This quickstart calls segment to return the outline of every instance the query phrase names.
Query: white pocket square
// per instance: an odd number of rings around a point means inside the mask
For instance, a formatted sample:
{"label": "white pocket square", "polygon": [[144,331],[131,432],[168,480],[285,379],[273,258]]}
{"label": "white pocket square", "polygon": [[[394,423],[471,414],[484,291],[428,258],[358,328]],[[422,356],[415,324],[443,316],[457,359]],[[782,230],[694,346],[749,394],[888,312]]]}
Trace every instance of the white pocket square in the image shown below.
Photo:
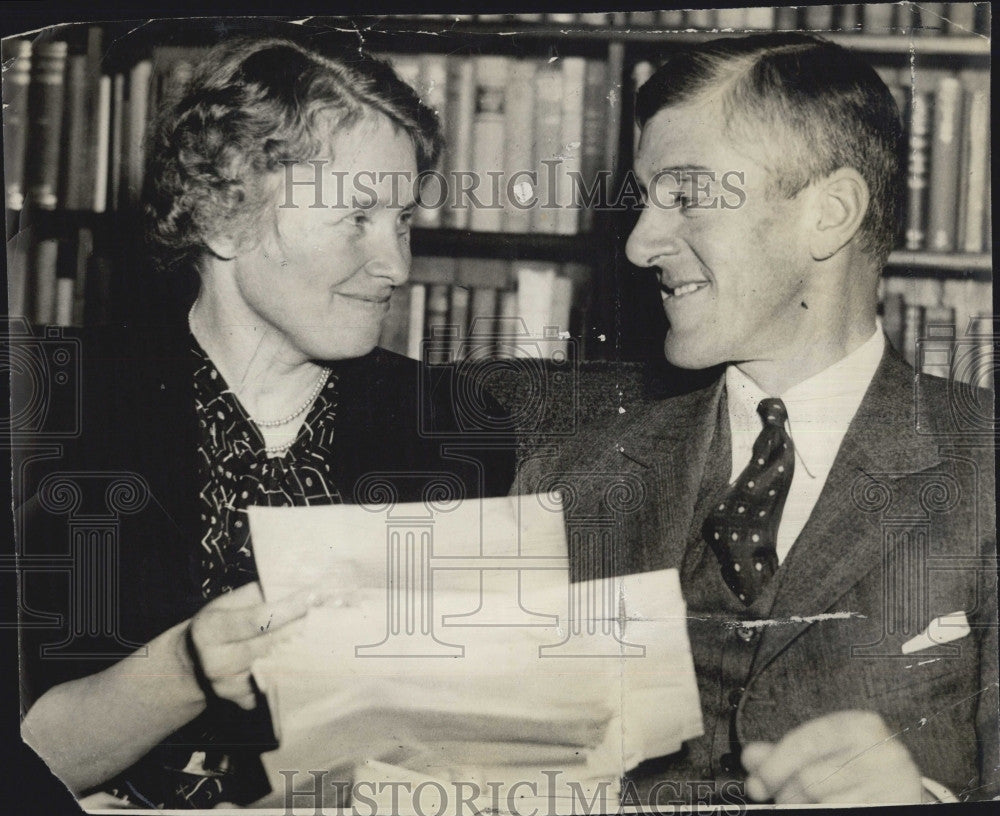
{"label": "white pocket square", "polygon": [[964,611],[957,611],[933,619],[924,631],[904,643],[901,650],[903,654],[911,654],[938,645],[950,642],[965,637],[971,631]]}

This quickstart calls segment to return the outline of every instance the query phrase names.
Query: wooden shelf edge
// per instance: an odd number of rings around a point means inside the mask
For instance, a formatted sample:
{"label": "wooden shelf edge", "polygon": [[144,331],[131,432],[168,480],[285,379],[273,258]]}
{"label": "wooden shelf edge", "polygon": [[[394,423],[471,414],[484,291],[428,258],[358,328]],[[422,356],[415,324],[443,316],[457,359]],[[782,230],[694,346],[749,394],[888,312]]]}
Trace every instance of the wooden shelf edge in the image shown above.
{"label": "wooden shelf edge", "polygon": [[412,247],[415,255],[431,256],[435,255],[512,260],[531,260],[565,262],[583,262],[592,263],[601,256],[603,243],[594,234],[586,233],[572,235],[524,233],[478,232],[467,230],[436,228],[414,228],[412,235]]}
{"label": "wooden shelf edge", "polygon": [[[494,22],[395,19],[358,17],[368,23],[361,28],[362,33],[402,33],[420,36],[460,35],[464,37],[512,37],[654,44],[658,42],[694,42],[732,34],[753,33],[773,33],[768,29],[752,32],[736,32],[724,29],[709,30],[648,28],[609,25],[598,26],[581,23],[536,23],[516,21]],[[816,35],[853,49],[869,53],[940,55],[989,57],[991,53],[991,38],[981,34],[926,36],[903,34],[870,34],[859,32],[834,32],[816,31]],[[336,28],[346,25],[351,18],[314,18],[309,22]],[[344,30],[357,30],[349,26]]]}
{"label": "wooden shelf edge", "polygon": [[915,251],[894,251],[890,255],[887,265],[892,274],[909,274],[917,276],[934,276],[959,278],[966,277],[989,281],[992,277],[992,253],[950,253]]}

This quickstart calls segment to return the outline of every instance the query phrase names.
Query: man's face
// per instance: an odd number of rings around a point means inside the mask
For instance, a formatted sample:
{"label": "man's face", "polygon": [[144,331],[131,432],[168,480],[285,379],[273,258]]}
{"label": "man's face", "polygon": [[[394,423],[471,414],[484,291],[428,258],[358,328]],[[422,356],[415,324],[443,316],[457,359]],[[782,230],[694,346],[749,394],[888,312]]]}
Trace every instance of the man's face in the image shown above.
{"label": "man's face", "polygon": [[720,101],[711,99],[660,110],[644,127],[635,164],[637,176],[647,190],[647,203],[627,243],[627,255],[636,266],[656,268],[669,325],[664,354],[671,363],[685,368],[705,368],[719,363],[774,359],[786,352],[807,307],[803,305],[804,273],[809,254],[805,245],[807,213],[796,202],[768,192],[770,173],[749,155],[763,146],[741,151],[724,132],[725,118]]}

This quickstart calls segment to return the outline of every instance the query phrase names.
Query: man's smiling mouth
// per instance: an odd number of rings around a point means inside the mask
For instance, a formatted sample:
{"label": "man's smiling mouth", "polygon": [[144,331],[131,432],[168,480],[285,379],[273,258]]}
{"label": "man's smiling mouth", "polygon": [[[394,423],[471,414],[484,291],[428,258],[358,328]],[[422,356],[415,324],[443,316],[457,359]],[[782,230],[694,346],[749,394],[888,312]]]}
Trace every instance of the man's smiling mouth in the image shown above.
{"label": "man's smiling mouth", "polygon": [[680,298],[700,290],[708,286],[710,282],[702,280],[703,281],[695,281],[681,284],[675,287],[671,287],[661,283],[661,296],[664,300]]}

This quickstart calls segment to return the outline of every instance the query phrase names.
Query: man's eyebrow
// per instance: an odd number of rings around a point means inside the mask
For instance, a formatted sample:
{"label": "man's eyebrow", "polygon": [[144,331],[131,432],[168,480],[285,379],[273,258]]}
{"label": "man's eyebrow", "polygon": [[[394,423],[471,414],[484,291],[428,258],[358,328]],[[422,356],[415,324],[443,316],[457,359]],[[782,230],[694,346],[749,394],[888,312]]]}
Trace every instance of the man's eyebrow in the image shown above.
{"label": "man's eyebrow", "polygon": [[690,164],[686,165],[666,166],[658,169],[651,174],[651,177],[674,174],[680,175],[694,171],[701,172],[712,172],[711,168],[701,165]]}

